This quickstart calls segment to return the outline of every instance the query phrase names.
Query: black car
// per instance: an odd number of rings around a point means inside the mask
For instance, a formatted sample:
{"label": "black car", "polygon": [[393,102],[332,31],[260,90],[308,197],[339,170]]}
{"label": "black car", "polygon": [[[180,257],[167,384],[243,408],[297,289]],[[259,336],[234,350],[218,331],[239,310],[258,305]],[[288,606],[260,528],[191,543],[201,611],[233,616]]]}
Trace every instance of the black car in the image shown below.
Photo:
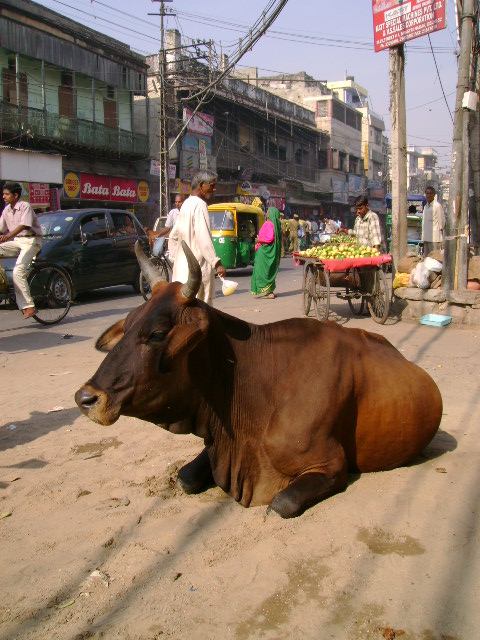
{"label": "black car", "polygon": [[150,254],[148,238],[144,230],[134,215],[126,211],[107,209],[74,209],[39,214],[38,218],[42,231],[42,248],[37,257],[37,263],[46,263],[58,265],[70,280],[73,299],[79,293],[105,287],[126,284],[132,285],[135,291],[140,291],[140,271],[134,250],[135,242],[139,239],[146,254]]}

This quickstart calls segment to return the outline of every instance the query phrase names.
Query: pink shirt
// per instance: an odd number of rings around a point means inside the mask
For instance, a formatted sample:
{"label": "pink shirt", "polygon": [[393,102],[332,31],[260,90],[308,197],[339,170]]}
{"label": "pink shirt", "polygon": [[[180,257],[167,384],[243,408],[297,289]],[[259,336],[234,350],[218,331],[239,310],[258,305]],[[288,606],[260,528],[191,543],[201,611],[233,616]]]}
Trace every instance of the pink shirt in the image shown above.
{"label": "pink shirt", "polygon": [[255,246],[255,251],[263,244],[272,244],[275,239],[275,233],[274,226],[272,222],[268,220],[262,226],[259,232],[258,236],[259,242]]}
{"label": "pink shirt", "polygon": [[36,235],[41,237],[41,228],[36,215],[28,202],[22,201],[18,201],[12,209],[12,205],[7,205],[3,211],[0,220],[0,233],[4,234],[12,231],[19,226],[21,225],[31,227],[20,232],[17,237]]}

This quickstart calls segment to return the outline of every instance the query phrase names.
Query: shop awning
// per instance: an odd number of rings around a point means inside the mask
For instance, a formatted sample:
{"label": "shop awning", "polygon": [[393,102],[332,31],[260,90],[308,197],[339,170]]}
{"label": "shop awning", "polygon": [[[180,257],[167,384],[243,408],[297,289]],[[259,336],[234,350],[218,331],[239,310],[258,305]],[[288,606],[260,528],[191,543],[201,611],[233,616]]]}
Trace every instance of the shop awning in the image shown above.
{"label": "shop awning", "polygon": [[317,207],[317,208],[322,206],[322,202],[319,200],[308,199],[306,200],[293,197],[287,197],[287,203],[290,205],[296,205],[313,207]]}

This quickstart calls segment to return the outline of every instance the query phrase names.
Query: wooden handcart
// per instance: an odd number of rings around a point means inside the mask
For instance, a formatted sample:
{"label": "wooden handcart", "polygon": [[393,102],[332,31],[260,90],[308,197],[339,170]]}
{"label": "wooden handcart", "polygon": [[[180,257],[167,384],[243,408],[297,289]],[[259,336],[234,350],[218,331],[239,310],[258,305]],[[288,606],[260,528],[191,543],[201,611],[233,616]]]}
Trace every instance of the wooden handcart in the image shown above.
{"label": "wooden handcart", "polygon": [[336,297],[347,301],[352,312],[357,315],[361,315],[366,305],[373,320],[381,325],[385,322],[390,312],[391,293],[385,272],[386,265],[392,262],[391,254],[361,258],[346,258],[342,260],[328,259],[323,260],[316,257],[307,257],[295,252],[293,258],[296,266],[304,265],[303,286],[303,312],[308,317],[312,307],[318,320],[327,320],[329,315],[331,289],[341,289],[336,291]]}

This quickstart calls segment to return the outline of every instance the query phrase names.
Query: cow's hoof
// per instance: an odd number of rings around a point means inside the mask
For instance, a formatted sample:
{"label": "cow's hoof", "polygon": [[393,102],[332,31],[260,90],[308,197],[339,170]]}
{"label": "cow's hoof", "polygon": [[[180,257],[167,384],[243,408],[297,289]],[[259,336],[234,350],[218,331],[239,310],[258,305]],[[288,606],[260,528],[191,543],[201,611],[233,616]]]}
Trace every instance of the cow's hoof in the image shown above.
{"label": "cow's hoof", "polygon": [[198,481],[196,482],[190,479],[182,478],[179,473],[176,484],[180,487],[183,492],[189,495],[196,494],[200,493],[203,489],[203,483]]}
{"label": "cow's hoof", "polygon": [[295,517],[301,515],[305,509],[299,508],[298,504],[294,503],[294,501],[287,495],[280,493],[275,496],[271,502],[267,509],[267,514],[273,511],[277,513],[281,517],[286,519]]}

